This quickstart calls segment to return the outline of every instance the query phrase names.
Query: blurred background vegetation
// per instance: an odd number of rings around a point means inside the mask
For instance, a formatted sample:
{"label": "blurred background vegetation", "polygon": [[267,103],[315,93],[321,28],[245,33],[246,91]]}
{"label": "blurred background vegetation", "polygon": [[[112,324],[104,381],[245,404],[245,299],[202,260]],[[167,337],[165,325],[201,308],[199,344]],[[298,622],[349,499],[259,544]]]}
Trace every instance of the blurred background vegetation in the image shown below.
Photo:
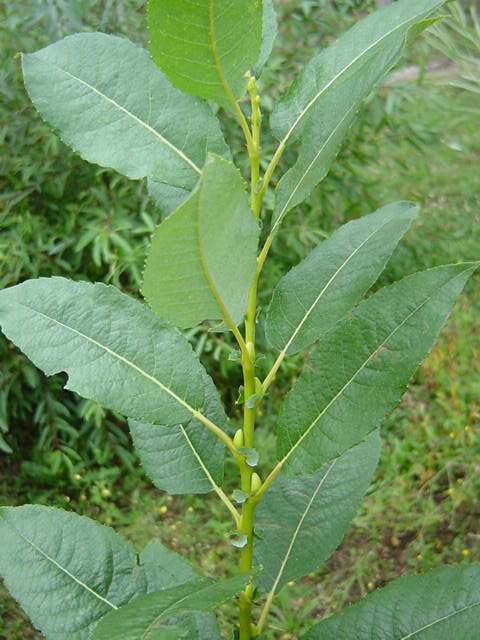
{"label": "blurred background vegetation", "polygon": [[[475,1],[444,8],[447,19],[430,29],[364,106],[328,178],[288,218],[274,246],[261,284],[260,303],[264,309],[279,278],[341,224],[397,199],[413,200],[422,204],[422,215],[396,253],[380,284],[385,284],[413,271],[442,263],[479,259],[480,225],[480,28]],[[463,295],[439,343],[410,386],[402,404],[385,425],[383,454],[376,477],[352,528],[335,556],[320,571],[284,588],[276,600],[269,639],[296,639],[314,618],[336,610],[402,573],[424,570],[447,562],[480,561],[480,276],[475,277]],[[77,30],[97,30],[124,35],[147,46],[144,0],[24,0],[12,3],[0,2],[0,288],[31,277],[58,275],[113,283],[136,297],[149,235],[161,218],[142,184],[131,182],[114,173],[85,163],[64,146],[33,109],[22,85],[19,51],[31,52]],[[63,377],[46,378],[2,337],[0,343],[0,504],[40,503],[68,508],[113,525],[141,548],[152,535],[185,554],[208,574],[219,575],[231,570],[237,556],[226,540],[230,525],[225,511],[212,496],[171,498],[154,489],[139,468],[123,418],[63,390]],[[279,32],[274,52],[261,79],[263,113],[266,120],[276,96],[282,93],[308,59],[376,5],[373,0],[278,0]],[[230,338],[198,328],[188,335],[219,388],[234,425],[242,411],[236,402],[241,373]],[[290,359],[278,376],[276,389],[266,398],[258,438],[263,472],[273,462],[275,419],[280,401],[303,366],[306,354]],[[40,638],[0,585],[0,638],[8,640]],[[236,123],[222,114],[225,134],[241,167],[244,162],[242,142]],[[263,151],[266,159],[273,153],[274,141],[265,133]],[[273,360],[267,349],[259,367],[267,371]],[[227,464],[227,483],[236,484],[236,470]],[[259,340],[264,345],[260,311]],[[267,206],[273,203],[273,193],[268,193]],[[281,170],[289,165],[286,153]]]}

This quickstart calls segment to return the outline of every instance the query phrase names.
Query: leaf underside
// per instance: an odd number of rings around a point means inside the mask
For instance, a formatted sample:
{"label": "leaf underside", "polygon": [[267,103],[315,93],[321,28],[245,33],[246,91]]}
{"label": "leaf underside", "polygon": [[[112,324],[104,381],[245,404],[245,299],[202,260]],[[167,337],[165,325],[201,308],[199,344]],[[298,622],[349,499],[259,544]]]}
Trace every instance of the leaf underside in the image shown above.
{"label": "leaf underside", "polygon": [[255,274],[259,227],[250,209],[246,192],[246,184],[233,164],[217,157],[210,157],[204,168],[198,187],[189,199],[167,219],[159,225],[154,233],[145,268],[142,292],[150,307],[161,317],[182,328],[193,327],[205,320],[225,320],[224,308],[234,323],[238,324],[242,321],[247,305],[249,293]]}

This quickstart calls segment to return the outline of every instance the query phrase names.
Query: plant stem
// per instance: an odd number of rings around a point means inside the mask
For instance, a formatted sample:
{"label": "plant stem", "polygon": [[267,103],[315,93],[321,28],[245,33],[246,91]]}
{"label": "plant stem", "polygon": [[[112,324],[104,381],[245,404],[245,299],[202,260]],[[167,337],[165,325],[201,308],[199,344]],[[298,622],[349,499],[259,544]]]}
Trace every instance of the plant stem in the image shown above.
{"label": "plant stem", "polygon": [[[248,402],[256,393],[255,368],[255,353],[257,292],[258,280],[260,273],[258,269],[250,292],[245,319],[245,340],[248,357],[242,357],[242,363],[244,383],[244,421],[243,428],[244,446],[248,448],[254,448],[254,435],[256,411],[256,403],[252,405]],[[251,207],[255,218],[259,220],[263,199],[263,195],[258,189],[260,165],[260,134],[261,120],[260,103],[255,78],[251,77],[248,86],[252,108],[251,123],[252,139],[248,147],[251,169]],[[240,531],[247,537],[247,543],[241,552],[241,569],[244,574],[252,570],[253,556],[253,542],[255,503],[250,497],[242,506],[241,526]],[[240,640],[252,640],[252,602],[253,588],[250,584],[239,597],[240,615]],[[242,490],[247,493],[251,493],[252,468],[244,461],[240,467]]]}

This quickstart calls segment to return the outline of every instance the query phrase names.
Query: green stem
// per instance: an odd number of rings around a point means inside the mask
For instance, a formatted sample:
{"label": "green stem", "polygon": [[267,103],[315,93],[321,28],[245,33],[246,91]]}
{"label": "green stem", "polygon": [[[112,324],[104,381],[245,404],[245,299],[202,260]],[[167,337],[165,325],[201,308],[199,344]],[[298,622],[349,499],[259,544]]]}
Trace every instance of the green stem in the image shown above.
{"label": "green stem", "polygon": [[[255,351],[257,291],[259,272],[258,269],[250,293],[245,319],[245,339],[247,355],[242,358],[244,385],[244,417],[243,432],[244,446],[248,448],[254,448],[254,437],[256,410],[256,405],[250,407],[248,401],[256,394],[255,371]],[[255,218],[259,220],[263,199],[263,195],[256,189],[259,182],[260,135],[261,117],[256,81],[252,76],[249,82],[248,88],[250,93],[252,110],[251,123],[252,138],[249,147],[249,153],[251,169],[251,206]],[[242,506],[241,525],[240,530],[247,538],[247,543],[241,552],[241,569],[243,573],[251,572],[253,561],[253,546],[254,516],[256,504],[252,499],[248,499]],[[252,640],[252,602],[253,588],[250,584],[239,597],[240,615],[240,640]],[[240,466],[242,489],[247,493],[251,492],[252,469],[245,462]]]}

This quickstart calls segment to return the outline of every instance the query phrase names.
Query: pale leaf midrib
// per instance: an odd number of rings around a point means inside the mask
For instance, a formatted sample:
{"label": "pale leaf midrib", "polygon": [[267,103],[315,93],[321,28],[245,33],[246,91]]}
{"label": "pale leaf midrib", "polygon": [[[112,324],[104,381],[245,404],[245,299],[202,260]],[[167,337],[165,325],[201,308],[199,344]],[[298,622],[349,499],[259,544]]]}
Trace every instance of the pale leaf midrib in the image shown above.
{"label": "pale leaf midrib", "polygon": [[480,606],[480,601],[479,601],[466,606],[454,611],[447,615],[437,619],[426,625],[420,628],[413,631],[405,636],[403,636],[398,640],[408,640],[413,637],[427,629],[431,628],[437,624],[444,622],[444,621],[462,613],[467,610],[471,609],[475,607]]}
{"label": "pale leaf midrib", "polygon": [[73,574],[45,552],[32,541],[26,537],[13,525],[9,521],[4,518],[4,520],[26,544],[30,546],[38,553],[62,572],[66,575],[73,581],[92,595],[106,604],[116,611],[118,607],[107,599],[99,594]]}
{"label": "pale leaf midrib", "polygon": [[338,460],[337,458],[331,462],[329,466],[312,495],[302,515],[294,532],[283,561],[280,568],[270,594],[274,595],[279,582],[280,581],[291,553],[304,522],[320,490],[324,484],[328,476]]}
{"label": "pale leaf midrib", "polygon": [[325,293],[332,284],[338,275],[361,249],[378,233],[383,230],[385,226],[392,222],[392,218],[386,220],[378,227],[368,235],[368,236],[344,261],[333,274],[304,315],[301,321],[295,329],[282,351],[281,353],[285,356],[289,348],[297,336],[302,327],[316,307]]}
{"label": "pale leaf midrib", "polygon": [[187,156],[183,152],[164,137],[154,128],[130,111],[86,81],[48,60],[48,64],[50,64],[60,72],[65,74],[74,80],[78,82],[105,100],[124,113],[128,117],[132,119],[154,136],[163,144],[167,146],[195,171],[196,173],[201,174],[201,169]]}
{"label": "pale leaf midrib", "polygon": [[[342,396],[348,387],[364,369],[367,365],[385,345],[408,321],[412,317],[438,293],[438,289],[434,293],[427,297],[424,301],[408,314],[369,356],[359,368],[316,417],[279,463],[282,467],[292,454],[308,435],[318,422],[326,413],[331,406]],[[440,286],[442,289],[450,284],[456,279],[462,276],[464,273],[473,267],[470,267],[453,277],[447,282]]]}
{"label": "pale leaf midrib", "polygon": [[401,23],[368,46],[349,63],[342,68],[310,101],[297,117],[285,136],[281,142],[285,145],[298,124],[304,117],[317,100],[345,73],[359,60],[371,50],[387,38],[410,23],[415,21],[417,18],[411,18]]}
{"label": "pale leaf midrib", "polygon": [[127,365],[158,386],[192,414],[195,418],[201,416],[201,412],[190,405],[183,399],[153,376],[129,360],[111,349],[107,346],[102,344],[93,338],[62,322],[40,311],[20,302],[16,301],[16,303],[48,320],[90,342],[110,355]]}
{"label": "pale leaf midrib", "polygon": [[295,186],[273,225],[271,233],[275,233],[277,228],[281,224],[291,202],[303,182],[306,178],[312,167],[315,164],[319,157],[327,147],[330,142],[352,111],[357,105],[354,103],[347,111],[345,114],[335,127],[319,150],[315,155],[313,159],[310,163],[297,182]]}

